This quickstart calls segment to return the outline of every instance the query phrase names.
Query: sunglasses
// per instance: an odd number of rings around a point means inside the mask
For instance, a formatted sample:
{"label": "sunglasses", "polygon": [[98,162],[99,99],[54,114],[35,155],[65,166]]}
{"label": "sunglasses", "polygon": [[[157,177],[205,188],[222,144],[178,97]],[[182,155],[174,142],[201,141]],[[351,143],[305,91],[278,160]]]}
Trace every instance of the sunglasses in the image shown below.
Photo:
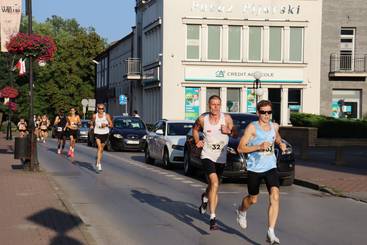
{"label": "sunglasses", "polygon": [[98,108],[98,110],[104,110],[104,108]]}
{"label": "sunglasses", "polygon": [[263,115],[266,114],[271,115],[272,113],[272,111],[269,111],[259,110],[259,113]]}

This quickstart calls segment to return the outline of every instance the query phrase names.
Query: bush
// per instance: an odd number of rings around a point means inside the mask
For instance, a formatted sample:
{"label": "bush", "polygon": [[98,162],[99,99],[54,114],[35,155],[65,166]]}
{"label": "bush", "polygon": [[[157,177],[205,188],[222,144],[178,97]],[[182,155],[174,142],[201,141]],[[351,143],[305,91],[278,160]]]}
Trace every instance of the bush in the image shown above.
{"label": "bush", "polygon": [[367,120],[337,119],[330,117],[318,115],[302,113],[291,113],[290,119],[293,126],[310,127],[314,127],[318,128],[318,137],[333,138],[367,138]]}

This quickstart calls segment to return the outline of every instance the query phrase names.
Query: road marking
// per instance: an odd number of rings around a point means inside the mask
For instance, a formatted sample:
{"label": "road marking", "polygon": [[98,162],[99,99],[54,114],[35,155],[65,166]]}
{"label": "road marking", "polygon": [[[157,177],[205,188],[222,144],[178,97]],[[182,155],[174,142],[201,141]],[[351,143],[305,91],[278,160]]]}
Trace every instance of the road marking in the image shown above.
{"label": "road marking", "polygon": [[180,177],[176,177],[172,179],[176,180],[184,180],[184,178]]}
{"label": "road marking", "polygon": [[167,177],[176,177],[176,175],[175,175],[169,174],[171,175],[167,175]]}
{"label": "road marking", "polygon": [[198,184],[191,184],[190,186],[198,188],[197,187],[203,188],[205,186]]}
{"label": "road marking", "polygon": [[183,181],[182,182],[182,183],[189,184],[193,184],[194,182],[189,180],[185,180]]}

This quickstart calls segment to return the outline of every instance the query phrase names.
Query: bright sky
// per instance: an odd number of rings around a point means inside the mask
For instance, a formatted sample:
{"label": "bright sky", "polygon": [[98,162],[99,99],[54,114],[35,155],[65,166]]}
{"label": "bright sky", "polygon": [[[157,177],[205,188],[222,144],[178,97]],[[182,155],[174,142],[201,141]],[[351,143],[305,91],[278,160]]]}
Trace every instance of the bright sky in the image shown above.
{"label": "bright sky", "polygon": [[[42,22],[53,15],[59,16],[65,19],[70,19],[75,18],[82,27],[94,27],[97,33],[109,42],[116,41],[131,32],[131,28],[135,23],[135,13],[134,8],[135,4],[135,0],[32,0],[32,8],[33,16],[37,22]],[[25,1],[27,0],[23,0],[23,5],[24,13],[26,8]]]}

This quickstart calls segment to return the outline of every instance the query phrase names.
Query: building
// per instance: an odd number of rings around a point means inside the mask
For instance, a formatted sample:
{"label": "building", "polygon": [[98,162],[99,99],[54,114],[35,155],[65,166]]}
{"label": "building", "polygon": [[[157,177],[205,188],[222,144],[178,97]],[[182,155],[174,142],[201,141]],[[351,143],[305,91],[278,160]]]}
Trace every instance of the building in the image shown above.
{"label": "building", "polygon": [[323,7],[322,34],[322,44],[321,87],[321,102],[320,113],[324,115],[336,117],[360,118],[367,117],[367,85],[366,81],[367,71],[367,23],[365,19],[367,14],[367,5],[365,0],[341,1],[343,0],[323,0]]}

